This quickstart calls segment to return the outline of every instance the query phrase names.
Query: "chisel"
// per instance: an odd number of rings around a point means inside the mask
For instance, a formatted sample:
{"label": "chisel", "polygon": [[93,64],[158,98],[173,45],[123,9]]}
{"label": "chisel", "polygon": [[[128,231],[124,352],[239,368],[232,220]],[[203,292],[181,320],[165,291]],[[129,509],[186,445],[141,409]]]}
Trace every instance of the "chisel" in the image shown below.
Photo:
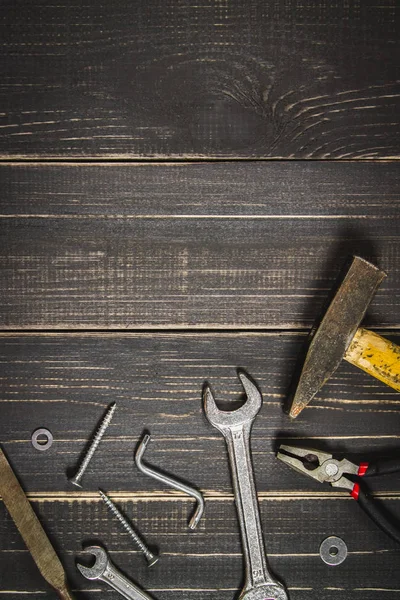
{"label": "chisel", "polygon": [[8,461],[0,447],[0,494],[24,541],[45,580],[56,590],[61,600],[73,600],[73,597],[68,589],[65,571],[55,551],[31,506]]}

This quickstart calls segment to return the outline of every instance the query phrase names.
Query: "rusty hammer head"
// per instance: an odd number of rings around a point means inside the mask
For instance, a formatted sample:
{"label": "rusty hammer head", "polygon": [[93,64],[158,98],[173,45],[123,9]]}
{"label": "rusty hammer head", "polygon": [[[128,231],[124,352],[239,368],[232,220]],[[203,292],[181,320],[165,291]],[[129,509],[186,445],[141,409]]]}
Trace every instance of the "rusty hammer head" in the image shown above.
{"label": "rusty hammer head", "polygon": [[381,281],[385,278],[386,274],[375,266],[360,257],[355,256],[341,284],[338,288],[325,314],[317,327],[312,329],[307,343],[308,349],[303,367],[298,380],[292,383],[292,387],[295,391],[291,399],[289,414],[292,418],[296,418],[338,367],[350,344]]}

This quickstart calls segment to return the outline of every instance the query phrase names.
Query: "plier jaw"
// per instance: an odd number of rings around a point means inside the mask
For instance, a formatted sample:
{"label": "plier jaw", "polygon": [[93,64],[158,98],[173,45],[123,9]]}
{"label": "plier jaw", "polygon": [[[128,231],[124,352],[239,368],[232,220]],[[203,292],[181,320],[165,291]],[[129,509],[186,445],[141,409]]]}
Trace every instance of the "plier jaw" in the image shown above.
{"label": "plier jaw", "polygon": [[[334,459],[332,455],[323,451],[286,445],[280,445],[276,457],[299,472],[312,478],[322,483],[328,483],[332,486],[347,489],[358,504],[373,521],[390,537],[400,544],[400,523],[392,520],[379,506],[375,504],[373,496],[369,492],[367,486],[361,483],[361,479],[400,471],[400,457],[394,457],[389,459],[385,458],[372,462],[362,462],[356,465],[345,458],[338,460]],[[342,473],[350,474],[356,482],[347,479]]]}
{"label": "plier jaw", "polygon": [[297,447],[286,445],[280,445],[277,455],[277,458],[290,466],[299,472],[312,478],[322,483],[329,483],[334,487],[352,490],[355,484],[342,475],[346,473],[357,475],[359,470],[359,466],[352,463],[346,459],[338,460],[334,459],[332,454],[314,449]]}

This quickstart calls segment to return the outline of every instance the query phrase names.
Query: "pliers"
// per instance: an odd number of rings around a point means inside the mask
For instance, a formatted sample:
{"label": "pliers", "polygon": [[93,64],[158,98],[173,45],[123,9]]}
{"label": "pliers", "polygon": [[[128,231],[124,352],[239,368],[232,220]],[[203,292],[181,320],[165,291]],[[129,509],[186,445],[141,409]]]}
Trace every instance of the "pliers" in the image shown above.
{"label": "pliers", "polygon": [[[276,457],[298,471],[322,483],[328,483],[332,486],[349,490],[350,495],[354,498],[369,517],[387,534],[400,544],[400,524],[392,522],[382,511],[369,493],[365,485],[359,480],[361,478],[392,473],[400,470],[400,459],[383,459],[373,462],[362,462],[356,465],[345,458],[338,460],[334,459],[332,454],[318,450],[286,445],[280,445]],[[343,474],[350,474],[356,481],[347,478]]]}

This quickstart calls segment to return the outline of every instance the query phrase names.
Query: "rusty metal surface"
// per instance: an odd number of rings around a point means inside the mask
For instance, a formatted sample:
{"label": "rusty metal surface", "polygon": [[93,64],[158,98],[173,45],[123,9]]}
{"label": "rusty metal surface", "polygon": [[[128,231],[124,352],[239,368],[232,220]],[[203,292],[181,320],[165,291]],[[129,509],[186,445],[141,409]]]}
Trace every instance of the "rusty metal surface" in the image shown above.
{"label": "rusty metal surface", "polygon": [[312,399],[338,367],[355,334],[376,291],[386,274],[367,261],[355,255],[344,278],[318,327],[311,332],[308,350],[298,383],[291,402],[289,414],[292,418],[296,418]]}
{"label": "rusty metal surface", "polygon": [[0,493],[4,502],[35,562],[44,578],[58,593],[60,598],[67,600],[74,600],[67,588],[65,572],[61,563],[42,526],[32,508],[8,461],[0,447]]}

